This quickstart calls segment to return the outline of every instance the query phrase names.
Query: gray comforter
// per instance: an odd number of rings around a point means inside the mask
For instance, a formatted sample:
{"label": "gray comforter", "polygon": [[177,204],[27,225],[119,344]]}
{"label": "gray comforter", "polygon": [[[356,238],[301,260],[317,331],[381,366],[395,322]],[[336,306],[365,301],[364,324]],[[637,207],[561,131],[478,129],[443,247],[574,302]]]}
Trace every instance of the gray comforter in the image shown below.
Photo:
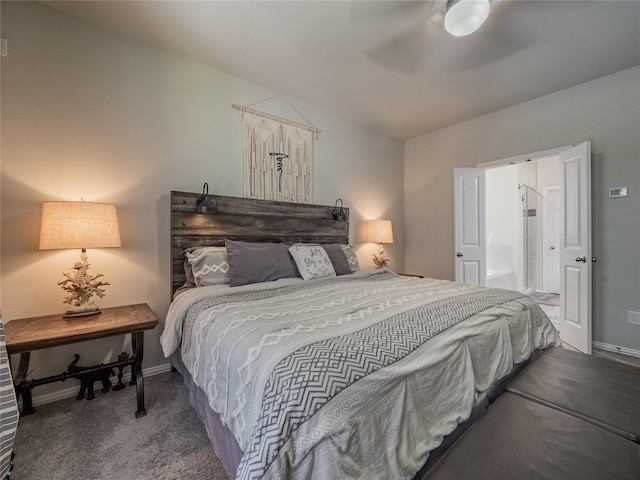
{"label": "gray comforter", "polygon": [[310,281],[290,280],[237,288],[200,288],[198,292],[179,295],[170,310],[161,341],[167,357],[180,345],[183,361],[198,386],[207,393],[210,407],[217,412],[235,437],[244,454],[236,476],[240,479],[267,478],[342,478],[393,479],[412,478],[435,447],[469,415],[476,396],[536,350],[558,342],[556,331],[539,307],[526,296],[512,291],[486,288],[439,280],[400,276],[388,271],[362,271],[355,275]]}

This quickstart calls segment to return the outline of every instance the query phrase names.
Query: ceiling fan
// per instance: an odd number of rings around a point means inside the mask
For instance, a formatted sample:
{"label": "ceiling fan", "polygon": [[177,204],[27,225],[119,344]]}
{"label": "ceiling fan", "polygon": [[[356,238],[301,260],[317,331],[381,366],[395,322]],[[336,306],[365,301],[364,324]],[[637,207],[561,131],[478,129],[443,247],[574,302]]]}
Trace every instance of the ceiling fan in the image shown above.
{"label": "ceiling fan", "polygon": [[451,0],[447,2],[444,18],[444,26],[447,32],[456,37],[462,37],[470,35],[480,28],[488,17],[491,9],[491,4],[490,0]]}
{"label": "ceiling fan", "polygon": [[501,0],[427,0],[421,1],[362,2],[356,1],[351,3],[351,19],[353,25],[375,25],[378,31],[383,31],[383,40],[364,52],[369,59],[381,66],[400,73],[416,73],[431,67],[453,72],[472,69],[503,58],[526,46],[526,39],[517,28],[509,23],[509,8],[504,8],[506,3],[520,3]]}

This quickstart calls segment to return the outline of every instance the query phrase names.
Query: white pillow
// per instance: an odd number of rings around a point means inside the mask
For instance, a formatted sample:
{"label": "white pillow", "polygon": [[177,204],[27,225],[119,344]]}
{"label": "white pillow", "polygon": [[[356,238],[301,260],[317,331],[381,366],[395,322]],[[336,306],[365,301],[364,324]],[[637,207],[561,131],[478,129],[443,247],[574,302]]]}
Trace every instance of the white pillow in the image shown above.
{"label": "white pillow", "polygon": [[217,285],[230,284],[231,280],[230,273],[230,269],[226,247],[210,247],[197,247],[186,250],[185,253],[188,263],[191,265],[195,284],[198,287],[209,285]]}
{"label": "white pillow", "polygon": [[326,251],[320,245],[294,245],[288,249],[297,266],[300,274],[304,280],[326,277],[335,277],[336,275],[333,265]]}

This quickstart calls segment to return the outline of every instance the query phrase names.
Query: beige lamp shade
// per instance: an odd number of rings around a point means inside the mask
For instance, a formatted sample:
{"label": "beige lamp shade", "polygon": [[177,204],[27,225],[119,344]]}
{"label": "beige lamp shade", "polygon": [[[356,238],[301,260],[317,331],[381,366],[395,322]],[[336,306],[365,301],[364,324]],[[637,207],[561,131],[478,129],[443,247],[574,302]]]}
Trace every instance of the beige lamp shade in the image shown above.
{"label": "beige lamp shade", "polygon": [[43,202],[39,249],[59,249],[120,247],[121,243],[115,206],[110,204],[87,202],[75,202],[69,201],[65,202]]}
{"label": "beige lamp shade", "polygon": [[367,241],[371,243],[381,243],[379,244],[388,243],[393,243],[392,221],[388,220],[375,220],[373,221],[369,221],[367,226],[368,228],[368,232]]}

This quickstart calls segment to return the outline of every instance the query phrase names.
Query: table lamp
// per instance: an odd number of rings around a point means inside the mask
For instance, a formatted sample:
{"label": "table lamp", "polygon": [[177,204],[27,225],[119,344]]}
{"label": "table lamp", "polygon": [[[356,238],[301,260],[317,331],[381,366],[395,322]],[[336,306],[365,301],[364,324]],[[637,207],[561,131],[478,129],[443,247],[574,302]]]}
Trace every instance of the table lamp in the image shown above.
{"label": "table lamp", "polygon": [[388,243],[393,243],[392,221],[388,220],[379,220],[369,221],[367,225],[368,234],[367,237],[367,241],[371,243],[379,243],[379,253],[373,255],[373,262],[378,269],[382,268],[387,266],[389,259],[384,256],[383,244]]}
{"label": "table lamp", "polygon": [[65,279],[57,283],[69,294],[63,302],[71,306],[63,316],[72,317],[99,313],[101,309],[90,299],[94,294],[101,298],[106,294],[102,286],[111,285],[99,279],[103,274],[89,275],[88,270],[89,266],[86,248],[120,247],[121,243],[115,206],[108,204],[79,201],[55,201],[43,203],[39,249],[81,249],[80,261],[76,262],[69,273],[63,273]]}

